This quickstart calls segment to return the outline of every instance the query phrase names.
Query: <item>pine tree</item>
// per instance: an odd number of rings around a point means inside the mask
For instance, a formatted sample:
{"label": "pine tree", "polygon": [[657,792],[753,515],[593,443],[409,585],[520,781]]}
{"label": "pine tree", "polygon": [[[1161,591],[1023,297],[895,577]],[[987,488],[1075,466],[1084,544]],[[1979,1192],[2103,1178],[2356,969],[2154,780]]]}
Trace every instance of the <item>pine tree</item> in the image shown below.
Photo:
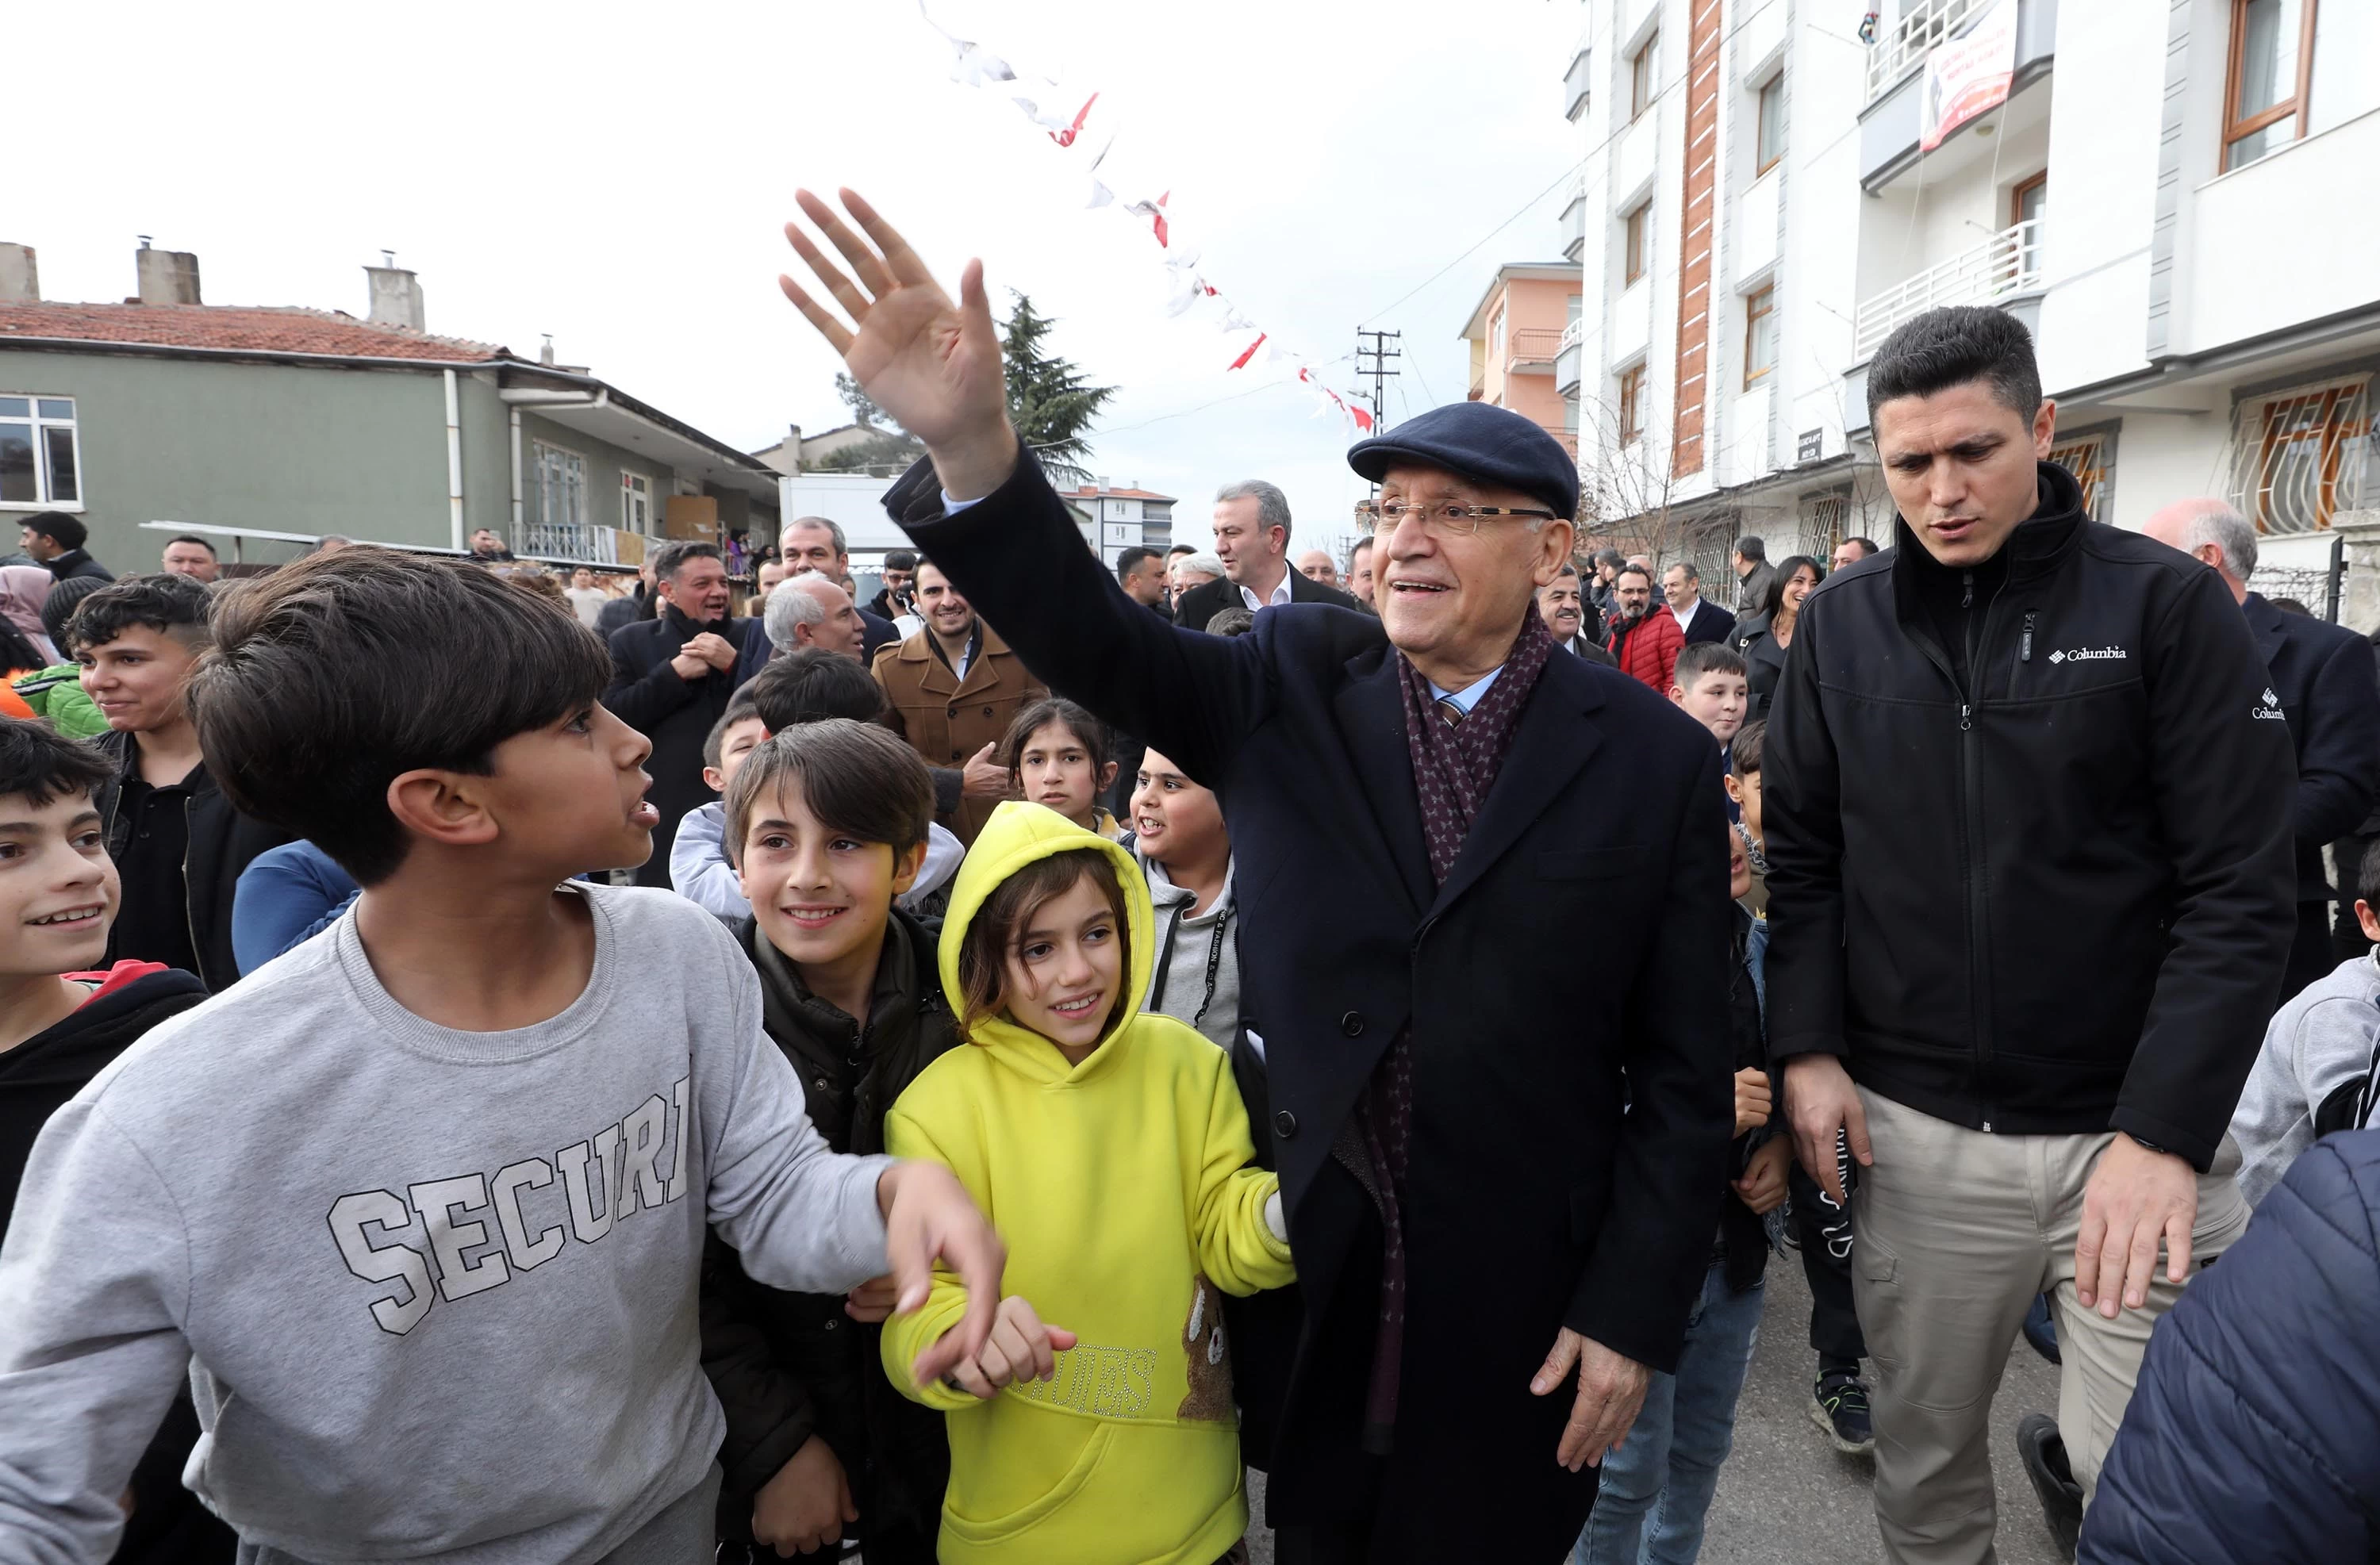
{"label": "pine tree", "polygon": [[837,371],[835,378],[836,392],[851,410],[856,422],[893,434],[903,433],[897,421],[874,403],[856,380],[846,372]]}
{"label": "pine tree", "polygon": [[1080,483],[1090,476],[1083,465],[1090,454],[1087,431],[1118,388],[1088,384],[1087,375],[1068,359],[1047,353],[1044,343],[1057,321],[1036,311],[1026,295],[1012,290],[1014,306],[1003,331],[1002,350],[1010,416],[1021,441],[1034,451],[1051,476]]}

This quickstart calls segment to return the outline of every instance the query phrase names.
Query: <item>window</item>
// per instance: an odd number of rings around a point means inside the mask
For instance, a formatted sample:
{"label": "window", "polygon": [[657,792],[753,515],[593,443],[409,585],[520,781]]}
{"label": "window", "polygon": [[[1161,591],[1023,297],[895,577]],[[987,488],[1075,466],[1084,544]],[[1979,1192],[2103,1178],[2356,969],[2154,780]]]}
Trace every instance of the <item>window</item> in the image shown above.
{"label": "window", "polygon": [[624,471],[622,475],[621,528],[629,532],[646,533],[650,532],[650,497],[649,481],[643,475]]}
{"label": "window", "polygon": [[1657,30],[1630,58],[1630,117],[1633,122],[1652,105],[1656,93],[1658,35]]}
{"label": "window", "polygon": [[2010,202],[2010,225],[2023,229],[2017,241],[2019,273],[2022,277],[2038,277],[2041,261],[2042,218],[2046,215],[2048,175],[2046,169],[2019,183],[2012,189]]}
{"label": "window", "polygon": [[74,399],[0,394],[0,506],[81,508],[76,411]]}
{"label": "window", "polygon": [[1490,321],[1490,356],[1501,358],[1504,349],[1504,313],[1500,309]]}
{"label": "window", "polygon": [[1747,388],[1774,370],[1777,358],[1777,324],[1772,286],[1767,286],[1745,297],[1746,323],[1744,383]]}
{"label": "window", "polygon": [[2225,123],[2225,168],[2243,166],[2296,140],[2299,133],[2298,110],[2311,67],[2310,34],[2313,7],[2304,0],[2233,0]]}
{"label": "window", "polygon": [[2338,510],[2361,508],[2370,491],[2373,430],[2367,399],[2369,377],[2357,377],[2249,400],[2240,406],[2234,436],[2234,501],[2263,533],[2299,534],[2329,528]]}
{"label": "window", "polygon": [[1783,73],[1779,72],[1758,90],[1756,119],[1756,176],[1768,172],[1782,157],[1785,132]]}
{"label": "window", "polygon": [[1647,268],[1647,259],[1650,203],[1648,199],[1625,215],[1623,272],[1624,285],[1631,285],[1643,276]]}
{"label": "window", "polygon": [[586,485],[584,459],[575,453],[540,443],[534,444],[534,483],[538,523],[548,526],[582,526],[586,519]]}
{"label": "window", "polygon": [[1645,367],[1639,364],[1621,372],[1619,384],[1618,436],[1620,443],[1624,446],[1637,440],[1642,432],[1643,399]]}
{"label": "window", "polygon": [[2105,502],[2109,484],[2107,437],[2095,433],[2054,443],[2047,460],[2065,468],[2076,479],[2082,491],[2082,512],[2090,520],[2104,520]]}

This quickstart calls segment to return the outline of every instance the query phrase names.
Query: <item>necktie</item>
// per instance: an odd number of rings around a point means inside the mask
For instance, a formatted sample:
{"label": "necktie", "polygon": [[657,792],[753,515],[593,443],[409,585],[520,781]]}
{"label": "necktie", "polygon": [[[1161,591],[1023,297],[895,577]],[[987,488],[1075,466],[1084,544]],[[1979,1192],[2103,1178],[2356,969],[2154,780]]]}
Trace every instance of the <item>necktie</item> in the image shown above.
{"label": "necktie", "polygon": [[1434,698],[1433,704],[1439,720],[1450,729],[1461,727],[1466,713],[1451,698],[1442,696]]}

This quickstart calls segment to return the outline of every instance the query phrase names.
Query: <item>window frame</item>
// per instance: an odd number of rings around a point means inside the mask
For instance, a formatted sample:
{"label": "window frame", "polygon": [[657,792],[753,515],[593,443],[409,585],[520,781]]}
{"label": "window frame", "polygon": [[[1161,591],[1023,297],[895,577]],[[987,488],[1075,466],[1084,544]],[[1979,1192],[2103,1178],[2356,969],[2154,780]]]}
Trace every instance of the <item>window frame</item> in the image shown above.
{"label": "window frame", "polygon": [[1623,255],[1622,259],[1623,288],[1631,286],[1645,276],[1649,270],[1649,248],[1651,199],[1648,198],[1623,214]]}
{"label": "window frame", "polygon": [[[544,440],[533,438],[531,464],[538,508],[537,525],[552,527],[587,527],[587,463],[583,453]],[[545,458],[549,455],[565,458],[576,466],[577,482],[576,488],[577,516],[569,517],[557,517],[549,513],[547,503],[549,491],[545,469]]]}
{"label": "window frame", "polygon": [[[26,400],[28,412],[21,420],[16,415],[6,415],[7,423],[22,423],[30,431],[35,495],[30,501],[0,500],[0,511],[80,513],[86,509],[86,474],[80,448],[79,397],[72,395],[0,389],[0,397]],[[50,456],[49,431],[67,431],[75,493],[71,500],[59,500]],[[43,402],[65,402],[70,410],[63,419],[41,412]]]}
{"label": "window frame", "polygon": [[[628,469],[621,469],[621,530],[650,537],[651,500],[651,483],[647,475]],[[639,501],[643,514],[640,519],[631,514]]]}
{"label": "window frame", "polygon": [[1658,68],[1657,52],[1660,31],[1657,27],[1637,49],[1628,56],[1630,75],[1630,103],[1629,123],[1633,124],[1650,108],[1658,95],[1654,78]]}
{"label": "window frame", "polygon": [[1622,448],[1642,438],[1645,366],[1642,361],[1622,369],[1620,374],[1617,416],[1617,443]]}
{"label": "window frame", "polygon": [[2026,221],[2023,212],[2024,199],[2034,191],[2045,188],[2049,179],[2049,171],[2046,167],[2035,174],[2016,183],[2010,189],[2008,226],[2013,227]]}
{"label": "window frame", "polygon": [[1768,283],[1744,295],[1745,325],[1742,389],[1749,390],[1759,381],[1772,374],[1776,368],[1773,346],[1770,362],[1761,369],[1755,370],[1753,346],[1761,321],[1771,320],[1776,314],[1775,284]]}
{"label": "window frame", "polygon": [[2320,0],[2302,0],[2296,79],[2292,94],[2243,119],[2236,116],[2244,67],[2245,24],[2252,0],[2231,0],[2222,122],[2222,140],[2219,173],[2232,171],[2234,150],[2240,141],[2289,117],[2297,121],[2292,144],[2303,140],[2308,133],[2311,104],[2311,83],[2316,38],[2316,21]]}
{"label": "window frame", "polygon": [[[1755,179],[1764,176],[1782,161],[1786,136],[1784,121],[1784,71],[1780,68],[1756,90],[1755,111]],[[1768,112],[1772,101],[1776,104],[1777,119],[1774,143],[1770,143]]]}

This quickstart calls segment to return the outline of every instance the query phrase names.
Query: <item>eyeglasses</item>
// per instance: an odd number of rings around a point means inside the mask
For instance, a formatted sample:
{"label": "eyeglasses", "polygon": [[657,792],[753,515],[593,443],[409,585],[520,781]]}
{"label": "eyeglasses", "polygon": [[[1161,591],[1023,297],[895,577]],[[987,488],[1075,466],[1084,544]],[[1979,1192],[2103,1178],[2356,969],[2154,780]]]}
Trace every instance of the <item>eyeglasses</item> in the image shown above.
{"label": "eyeglasses", "polygon": [[1418,521],[1426,529],[1442,535],[1475,536],[1491,520],[1504,517],[1558,519],[1549,510],[1467,505],[1451,503],[1425,504],[1365,501],[1354,507],[1358,528],[1366,536],[1392,529],[1408,518]]}

